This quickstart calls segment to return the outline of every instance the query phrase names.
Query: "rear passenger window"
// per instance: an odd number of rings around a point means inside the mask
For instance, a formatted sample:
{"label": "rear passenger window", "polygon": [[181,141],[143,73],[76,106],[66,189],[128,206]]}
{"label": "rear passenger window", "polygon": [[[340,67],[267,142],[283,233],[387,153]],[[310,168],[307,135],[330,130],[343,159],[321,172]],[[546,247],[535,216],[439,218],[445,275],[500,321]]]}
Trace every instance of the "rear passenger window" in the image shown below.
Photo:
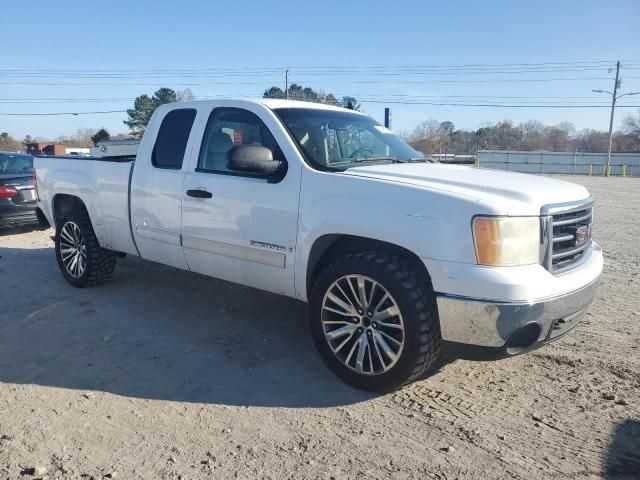
{"label": "rear passenger window", "polygon": [[158,168],[181,170],[188,139],[196,114],[196,109],[176,109],[169,112],[164,118],[160,127],[152,155],[152,164]]}

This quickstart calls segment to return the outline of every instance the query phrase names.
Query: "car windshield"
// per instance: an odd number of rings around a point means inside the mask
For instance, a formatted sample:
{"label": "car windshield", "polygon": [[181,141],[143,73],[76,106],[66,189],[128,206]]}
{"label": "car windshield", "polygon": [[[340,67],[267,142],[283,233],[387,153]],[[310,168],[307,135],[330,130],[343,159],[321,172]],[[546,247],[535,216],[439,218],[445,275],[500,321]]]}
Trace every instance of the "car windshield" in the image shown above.
{"label": "car windshield", "polygon": [[290,132],[307,159],[320,169],[341,171],[356,166],[368,164],[401,163],[412,161],[427,161],[423,156],[386,128],[382,126],[366,115],[354,112],[308,108],[283,108],[274,110]]}
{"label": "car windshield", "polygon": [[33,157],[29,155],[11,154],[0,154],[0,174],[9,174],[32,173],[33,165]]}

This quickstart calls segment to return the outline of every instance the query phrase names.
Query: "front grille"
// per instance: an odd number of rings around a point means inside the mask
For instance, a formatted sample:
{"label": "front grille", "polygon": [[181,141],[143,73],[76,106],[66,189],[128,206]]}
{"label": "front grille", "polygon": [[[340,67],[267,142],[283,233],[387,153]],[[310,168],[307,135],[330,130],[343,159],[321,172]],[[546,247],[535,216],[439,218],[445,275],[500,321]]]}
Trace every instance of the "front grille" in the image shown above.
{"label": "front grille", "polygon": [[545,208],[549,214],[546,218],[548,235],[546,239],[546,249],[543,260],[546,268],[554,273],[560,273],[573,267],[588,254],[592,243],[591,236],[592,231],[593,211],[592,199],[587,203],[580,205],[573,205],[565,207],[559,206],[553,206]]}

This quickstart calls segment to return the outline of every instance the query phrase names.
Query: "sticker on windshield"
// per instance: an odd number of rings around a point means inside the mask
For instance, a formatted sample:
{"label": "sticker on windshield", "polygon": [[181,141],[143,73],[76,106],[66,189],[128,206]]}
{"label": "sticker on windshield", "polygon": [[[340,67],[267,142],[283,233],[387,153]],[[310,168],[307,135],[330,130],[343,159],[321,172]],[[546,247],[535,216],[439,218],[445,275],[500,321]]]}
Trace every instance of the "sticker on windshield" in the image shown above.
{"label": "sticker on windshield", "polygon": [[379,125],[374,125],[374,128],[380,132],[386,134],[392,134],[392,132],[390,130],[383,126]]}

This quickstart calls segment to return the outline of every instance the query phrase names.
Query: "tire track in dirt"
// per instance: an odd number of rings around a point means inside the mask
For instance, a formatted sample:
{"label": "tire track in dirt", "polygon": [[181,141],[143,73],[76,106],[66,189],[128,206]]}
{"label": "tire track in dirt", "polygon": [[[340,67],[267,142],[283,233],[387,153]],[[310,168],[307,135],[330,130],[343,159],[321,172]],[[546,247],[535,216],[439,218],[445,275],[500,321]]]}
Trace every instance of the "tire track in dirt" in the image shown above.
{"label": "tire track in dirt", "polygon": [[[467,436],[468,443],[483,450],[506,466],[515,469],[516,473],[525,477],[542,473],[553,476],[593,474],[600,471],[607,445],[594,444],[589,434],[590,418],[584,417],[584,424],[568,422],[562,418],[562,413],[554,410],[554,399],[550,397],[546,408],[539,408],[537,413],[525,390],[514,396],[496,395],[486,389],[469,390],[461,386],[470,379],[447,373],[447,381],[438,384],[437,388],[432,387],[429,380],[409,386],[393,395],[392,402],[401,409],[417,413],[433,423],[433,419],[439,419],[449,423]],[[531,378],[534,382],[544,380]]]}

